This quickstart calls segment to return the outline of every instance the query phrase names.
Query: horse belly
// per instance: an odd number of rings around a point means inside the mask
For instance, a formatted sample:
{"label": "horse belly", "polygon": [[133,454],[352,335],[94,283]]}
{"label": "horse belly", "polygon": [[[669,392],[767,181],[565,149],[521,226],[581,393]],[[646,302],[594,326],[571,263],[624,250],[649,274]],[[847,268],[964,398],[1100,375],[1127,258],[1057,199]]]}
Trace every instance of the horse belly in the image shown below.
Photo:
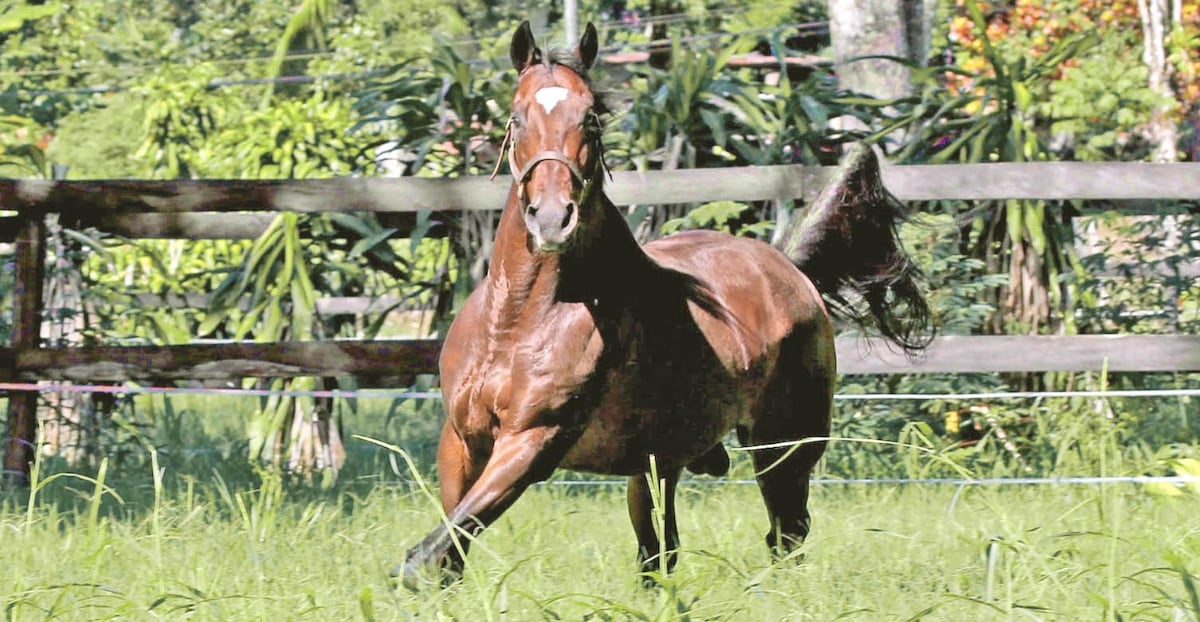
{"label": "horse belly", "polygon": [[702,393],[676,394],[671,404],[641,405],[613,394],[593,413],[579,439],[560,463],[563,468],[594,473],[630,475],[646,472],[649,456],[654,455],[658,464],[681,467],[723,439],[745,413],[744,393],[708,390]]}

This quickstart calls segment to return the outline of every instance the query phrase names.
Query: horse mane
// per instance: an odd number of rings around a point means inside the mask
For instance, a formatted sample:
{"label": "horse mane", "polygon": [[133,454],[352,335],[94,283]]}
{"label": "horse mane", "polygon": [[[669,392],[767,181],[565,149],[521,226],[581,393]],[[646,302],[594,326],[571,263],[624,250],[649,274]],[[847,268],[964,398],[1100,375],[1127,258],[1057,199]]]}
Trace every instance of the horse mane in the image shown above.
{"label": "horse mane", "polygon": [[874,325],[883,335],[911,355],[919,353],[931,343],[930,309],[922,291],[924,276],[919,268],[902,249],[896,225],[905,219],[905,207],[883,186],[878,160],[869,146],[859,142],[849,152],[835,177],[816,199],[805,217],[791,226],[778,246],[816,286],[835,315],[864,328]]}

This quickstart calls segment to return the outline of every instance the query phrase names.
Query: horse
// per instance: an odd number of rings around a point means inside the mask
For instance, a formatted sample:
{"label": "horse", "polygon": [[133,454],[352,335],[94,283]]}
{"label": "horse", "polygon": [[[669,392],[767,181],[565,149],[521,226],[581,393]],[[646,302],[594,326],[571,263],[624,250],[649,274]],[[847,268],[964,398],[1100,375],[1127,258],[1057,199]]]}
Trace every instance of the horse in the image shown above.
{"label": "horse", "polygon": [[[715,232],[689,230],[641,246],[602,187],[606,172],[601,141],[603,104],[587,77],[598,50],[596,29],[589,23],[575,50],[542,54],[526,21],[511,38],[510,56],[518,76],[505,143],[513,179],[495,236],[489,274],[469,296],[446,333],[439,363],[446,419],[438,445],[437,466],[444,520],[409,551],[393,573],[415,590],[432,571],[445,585],[461,577],[470,541],[515,502],[530,485],[548,478],[558,468],[628,477],[627,501],[643,579],[675,566],[680,545],[673,497],[683,470],[723,476],[731,463],[722,441],[732,428],[742,445],[767,446],[751,454],[769,521],[766,542],[775,556],[787,555],[802,543],[810,530],[809,478],[828,437],[836,373],[832,310],[864,325],[871,323],[898,345],[914,353],[927,345],[928,308],[919,285],[920,272],[901,248],[895,231],[903,209],[883,190],[874,154],[863,146],[778,249],[762,241]],[[662,491],[663,542],[654,528],[653,487]]]}

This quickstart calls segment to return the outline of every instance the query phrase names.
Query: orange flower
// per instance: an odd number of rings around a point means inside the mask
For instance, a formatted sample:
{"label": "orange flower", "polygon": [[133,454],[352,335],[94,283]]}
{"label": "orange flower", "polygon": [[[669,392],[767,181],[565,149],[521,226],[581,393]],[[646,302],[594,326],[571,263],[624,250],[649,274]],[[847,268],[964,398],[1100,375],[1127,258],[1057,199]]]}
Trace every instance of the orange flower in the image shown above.
{"label": "orange flower", "polygon": [[955,17],[951,22],[950,33],[950,37],[951,41],[964,41],[970,38],[974,25],[972,21],[968,18],[960,15]]}

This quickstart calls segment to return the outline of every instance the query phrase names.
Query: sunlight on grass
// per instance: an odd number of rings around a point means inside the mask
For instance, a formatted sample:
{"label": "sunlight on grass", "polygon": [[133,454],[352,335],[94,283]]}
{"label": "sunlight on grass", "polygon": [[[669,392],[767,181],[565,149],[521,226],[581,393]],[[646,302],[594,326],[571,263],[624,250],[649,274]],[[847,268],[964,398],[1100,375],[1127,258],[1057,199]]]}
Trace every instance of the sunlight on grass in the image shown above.
{"label": "sunlight on grass", "polygon": [[815,531],[803,548],[805,561],[772,563],[762,542],[766,517],[753,486],[682,485],[678,494],[682,549],[679,567],[664,589],[643,589],[635,572],[635,545],[625,512],[623,488],[538,486],[480,538],[463,581],[445,590],[397,590],[386,573],[441,517],[427,492],[404,486],[345,487],[325,492],[296,487],[264,471],[252,480],[235,482],[215,475],[203,481],[158,470],[151,474],[88,479],[52,475],[37,482],[36,495],[7,492],[0,510],[0,556],[7,564],[0,586],[7,620],[187,617],[199,619],[457,619],[780,620],[878,620],[1099,619],[1107,615],[1192,621],[1197,617],[1200,527],[1193,494],[1183,498],[1152,496],[1136,487],[965,488],[941,487],[818,487],[814,492]]}

